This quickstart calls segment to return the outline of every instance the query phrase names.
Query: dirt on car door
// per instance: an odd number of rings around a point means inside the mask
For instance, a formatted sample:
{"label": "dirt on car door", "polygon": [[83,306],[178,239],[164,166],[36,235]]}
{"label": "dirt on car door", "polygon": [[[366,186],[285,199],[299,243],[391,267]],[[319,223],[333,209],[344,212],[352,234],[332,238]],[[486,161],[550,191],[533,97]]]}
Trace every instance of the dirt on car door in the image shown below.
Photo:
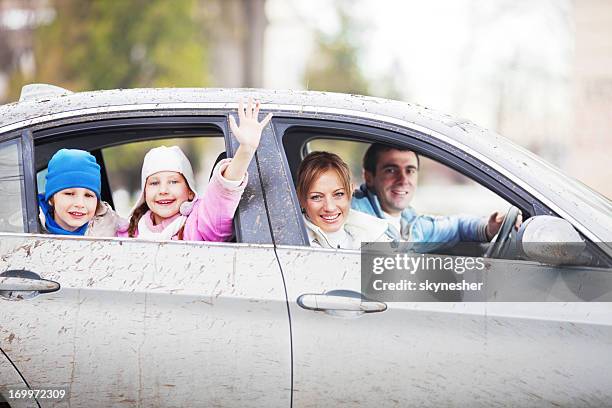
{"label": "dirt on car door", "polygon": [[0,334],[1,348],[17,367],[32,388],[66,389],[67,395],[59,406],[98,406],[103,400],[108,407],[122,404],[151,406],[290,406],[290,344],[285,292],[272,246],[219,243],[153,242],[135,240],[71,238],[52,236],[3,233],[0,242],[0,271],[29,272],[47,280],[59,283],[61,289],[51,293],[3,291],[0,297]]}

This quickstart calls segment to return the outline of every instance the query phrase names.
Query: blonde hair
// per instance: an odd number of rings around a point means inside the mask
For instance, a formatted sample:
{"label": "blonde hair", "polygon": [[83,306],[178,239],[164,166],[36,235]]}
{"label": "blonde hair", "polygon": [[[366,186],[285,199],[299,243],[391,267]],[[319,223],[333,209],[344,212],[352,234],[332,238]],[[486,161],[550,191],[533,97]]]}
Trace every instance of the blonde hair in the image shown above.
{"label": "blonde hair", "polygon": [[300,204],[303,206],[306,201],[308,192],[314,183],[320,178],[322,174],[329,170],[335,171],[340,179],[344,189],[349,196],[352,194],[350,171],[348,166],[337,154],[326,152],[312,152],[305,157],[299,166],[297,180],[297,193]]}

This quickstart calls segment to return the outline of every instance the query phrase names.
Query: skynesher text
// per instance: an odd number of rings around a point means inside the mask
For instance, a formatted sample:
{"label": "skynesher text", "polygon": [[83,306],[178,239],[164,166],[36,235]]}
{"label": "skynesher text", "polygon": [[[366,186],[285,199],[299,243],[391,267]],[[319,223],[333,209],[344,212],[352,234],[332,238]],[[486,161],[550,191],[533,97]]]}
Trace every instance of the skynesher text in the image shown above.
{"label": "skynesher text", "polygon": [[463,280],[460,282],[434,282],[427,280],[423,282],[415,282],[403,279],[403,280],[396,282],[386,282],[382,280],[377,280],[373,281],[373,289],[379,291],[427,291],[434,292],[445,291],[478,291],[482,290],[483,282],[467,282]]}

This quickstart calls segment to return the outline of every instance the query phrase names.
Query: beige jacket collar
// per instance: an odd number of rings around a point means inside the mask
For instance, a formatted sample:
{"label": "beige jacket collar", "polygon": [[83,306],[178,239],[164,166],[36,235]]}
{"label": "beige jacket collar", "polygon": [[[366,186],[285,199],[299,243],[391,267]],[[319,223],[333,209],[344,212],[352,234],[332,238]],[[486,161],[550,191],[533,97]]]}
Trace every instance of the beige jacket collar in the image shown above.
{"label": "beige jacket collar", "polygon": [[[351,237],[353,241],[351,248],[341,248],[344,249],[360,249],[362,242],[389,242],[390,238],[386,234],[388,226],[388,221],[351,209],[343,227]],[[306,217],[304,218],[307,229],[311,246],[316,246],[326,248],[334,248],[331,243],[327,234]]]}

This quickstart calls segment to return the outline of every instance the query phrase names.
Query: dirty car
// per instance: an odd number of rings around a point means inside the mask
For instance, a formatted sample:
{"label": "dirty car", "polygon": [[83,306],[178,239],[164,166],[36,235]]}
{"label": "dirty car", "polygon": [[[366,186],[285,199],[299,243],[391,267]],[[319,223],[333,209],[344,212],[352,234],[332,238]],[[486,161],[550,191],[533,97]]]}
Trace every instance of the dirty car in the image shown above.
{"label": "dirty car", "polygon": [[[21,102],[0,106],[0,357],[0,398],[13,406],[247,406],[303,407],[326,406],[612,406],[612,269],[612,203],[495,133],[417,105],[366,97],[330,93],[236,89],[136,89],[74,93],[44,84],[25,88]],[[387,143],[410,148],[466,175],[523,212],[525,220],[556,220],[542,223],[554,235],[557,222],[581,242],[591,245],[591,260],[582,265],[569,265],[538,252],[522,257],[502,256],[487,258],[487,273],[498,278],[495,298],[477,302],[390,302],[376,312],[367,314],[353,296],[360,291],[360,251],[310,248],[294,187],[295,172],[310,140],[323,136],[329,139]],[[113,238],[66,237],[41,234],[37,220],[37,180],[52,154],[63,146],[91,151],[102,167],[104,200],[114,202],[104,163],[104,148],[150,140],[202,137],[219,138],[230,157],[238,146],[229,129],[228,118],[235,111],[237,99],[257,96],[274,117],[249,168],[249,182],[234,220],[235,242],[166,242]],[[63,399],[12,398],[15,390],[65,390]],[[541,303],[499,302],[508,293],[537,293]],[[305,295],[334,297],[329,306],[312,308],[302,301]]]}

